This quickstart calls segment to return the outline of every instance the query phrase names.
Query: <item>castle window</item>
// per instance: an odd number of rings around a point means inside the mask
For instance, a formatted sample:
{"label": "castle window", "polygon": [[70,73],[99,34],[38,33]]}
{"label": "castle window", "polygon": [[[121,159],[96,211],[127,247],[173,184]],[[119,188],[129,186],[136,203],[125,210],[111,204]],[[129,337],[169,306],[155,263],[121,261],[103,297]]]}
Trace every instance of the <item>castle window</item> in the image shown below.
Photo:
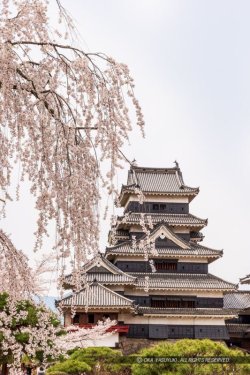
{"label": "castle window", "polygon": [[160,210],[164,211],[165,209],[166,211],[166,204],[160,204]]}
{"label": "castle window", "polygon": [[80,314],[75,314],[74,318],[73,319],[73,324],[79,324],[80,320]]}
{"label": "castle window", "polygon": [[169,262],[164,262],[166,261],[160,262],[155,261],[155,266],[156,270],[165,270],[176,271],[177,269],[177,263]]}
{"label": "castle window", "polygon": [[153,207],[152,207],[154,211],[158,211],[159,209],[159,204],[153,204]]}
{"label": "castle window", "polygon": [[166,301],[167,300],[163,299],[152,298],[151,305],[151,307],[163,308],[166,307]]}
{"label": "castle window", "polygon": [[88,323],[92,323],[90,324],[94,323],[94,314],[88,314]]}

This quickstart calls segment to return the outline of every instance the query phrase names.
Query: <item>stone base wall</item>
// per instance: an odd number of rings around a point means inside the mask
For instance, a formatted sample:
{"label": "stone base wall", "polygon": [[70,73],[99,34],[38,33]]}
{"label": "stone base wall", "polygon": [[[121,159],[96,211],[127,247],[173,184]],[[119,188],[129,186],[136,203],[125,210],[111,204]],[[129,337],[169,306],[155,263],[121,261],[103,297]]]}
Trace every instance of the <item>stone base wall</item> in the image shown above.
{"label": "stone base wall", "polygon": [[[180,340],[176,339],[157,340],[147,339],[128,338],[125,336],[120,336],[119,343],[119,347],[124,355],[128,355],[138,353],[141,349],[148,348],[154,346],[163,342],[174,343]],[[216,342],[222,343],[226,346],[227,346],[224,340],[213,340]]]}
{"label": "stone base wall", "polygon": [[[133,354],[138,352],[139,350],[150,347],[154,345],[158,344],[163,341],[144,339],[128,338],[125,336],[121,336],[119,342],[119,346],[125,356],[126,355]],[[172,340],[175,341],[177,340]]]}

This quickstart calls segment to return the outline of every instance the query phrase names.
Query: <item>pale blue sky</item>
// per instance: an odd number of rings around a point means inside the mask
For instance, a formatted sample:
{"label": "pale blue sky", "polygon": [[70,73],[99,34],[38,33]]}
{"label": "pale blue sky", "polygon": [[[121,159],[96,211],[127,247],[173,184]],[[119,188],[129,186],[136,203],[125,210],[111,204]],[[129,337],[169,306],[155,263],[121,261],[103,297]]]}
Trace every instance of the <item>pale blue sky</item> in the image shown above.
{"label": "pale blue sky", "polygon": [[[192,186],[200,186],[200,194],[191,205],[191,212],[203,218],[209,218],[209,225],[203,232],[205,236],[204,245],[224,250],[224,257],[210,266],[210,272],[235,283],[241,277],[250,272],[250,201],[249,197],[250,185],[250,156],[249,152],[250,138],[250,51],[249,43],[250,29],[250,1],[196,0],[183,1],[173,0],[61,0],[62,4],[67,8],[77,23],[78,30],[82,36],[82,47],[92,51],[101,51],[129,65],[136,84],[136,92],[144,112],[146,124],[146,139],[142,140],[136,130],[131,139],[131,146],[125,148],[125,153],[131,160],[135,158],[140,166],[172,166],[175,159],[180,163],[185,182]],[[10,233],[17,247],[29,252],[33,240],[34,220],[29,196],[25,192],[23,201],[9,209],[9,218],[4,221],[2,226]],[[103,248],[107,238],[108,224],[103,223],[101,244]],[[118,184],[125,183],[126,172],[119,174]]]}

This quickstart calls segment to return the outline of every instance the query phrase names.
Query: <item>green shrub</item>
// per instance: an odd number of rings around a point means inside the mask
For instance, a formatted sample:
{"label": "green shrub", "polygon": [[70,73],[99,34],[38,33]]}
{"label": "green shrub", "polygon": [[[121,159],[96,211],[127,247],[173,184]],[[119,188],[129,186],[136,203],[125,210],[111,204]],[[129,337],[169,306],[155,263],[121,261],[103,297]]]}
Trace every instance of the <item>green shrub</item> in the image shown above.
{"label": "green shrub", "polygon": [[[77,374],[77,372],[71,371],[69,373],[69,365],[72,365],[72,369],[73,367],[72,362],[79,364],[79,363],[83,363],[89,367],[84,370],[86,372],[91,371],[95,373],[95,371],[101,374],[122,374],[124,369],[129,366],[120,363],[123,357],[121,351],[105,347],[90,347],[88,348],[74,350],[68,359],[62,361],[57,363],[49,368],[48,371],[50,375],[61,375],[57,372],[64,372],[68,374]],[[76,370],[76,367],[73,368]]]}
{"label": "green shrub", "polygon": [[201,340],[184,339],[176,342],[175,343],[163,342],[158,345],[147,349],[143,349],[139,354],[142,359],[142,363],[134,363],[131,367],[132,375],[168,375],[172,374],[183,375],[210,375],[239,374],[250,374],[250,364],[219,363],[200,363],[156,362],[144,362],[145,358],[174,357],[189,357],[193,358],[198,357],[229,357],[231,358],[239,356],[241,357],[246,355],[241,351],[227,348],[224,344],[215,342],[207,339]]}
{"label": "green shrub", "polygon": [[50,375],[52,374],[54,375],[69,374],[80,374],[84,372],[89,372],[91,371],[91,367],[86,363],[75,359],[70,358],[61,362],[57,363],[49,368],[47,371]]}

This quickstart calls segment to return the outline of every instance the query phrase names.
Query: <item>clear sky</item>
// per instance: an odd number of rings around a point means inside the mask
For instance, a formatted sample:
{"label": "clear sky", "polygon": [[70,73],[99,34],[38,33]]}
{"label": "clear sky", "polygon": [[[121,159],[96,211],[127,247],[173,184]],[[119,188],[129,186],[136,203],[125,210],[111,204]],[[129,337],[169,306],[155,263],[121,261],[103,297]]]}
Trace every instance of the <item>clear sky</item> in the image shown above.
{"label": "clear sky", "polygon": [[[250,184],[250,45],[249,41],[250,31],[250,2],[241,0],[236,1],[226,0],[125,0],[60,0],[73,16],[82,37],[82,47],[92,51],[104,52],[129,66],[136,83],[136,93],[144,112],[146,124],[146,139],[141,139],[138,130],[133,133],[130,146],[125,148],[125,152],[129,159],[136,159],[139,166],[172,167],[175,159],[179,162],[186,184],[200,187],[200,194],[191,204],[191,213],[209,219],[208,226],[203,232],[205,236],[204,245],[218,249],[224,249],[224,257],[210,266],[210,272],[235,283],[250,271],[250,202],[249,198]],[[20,203],[12,205],[8,210],[8,218],[1,223],[3,228],[9,233],[16,246],[32,256],[33,233],[35,228],[35,218],[32,207],[32,199],[26,190]],[[108,223],[102,223],[101,246],[103,249],[107,239]],[[126,174],[124,170],[118,177],[118,184],[126,183]]]}

